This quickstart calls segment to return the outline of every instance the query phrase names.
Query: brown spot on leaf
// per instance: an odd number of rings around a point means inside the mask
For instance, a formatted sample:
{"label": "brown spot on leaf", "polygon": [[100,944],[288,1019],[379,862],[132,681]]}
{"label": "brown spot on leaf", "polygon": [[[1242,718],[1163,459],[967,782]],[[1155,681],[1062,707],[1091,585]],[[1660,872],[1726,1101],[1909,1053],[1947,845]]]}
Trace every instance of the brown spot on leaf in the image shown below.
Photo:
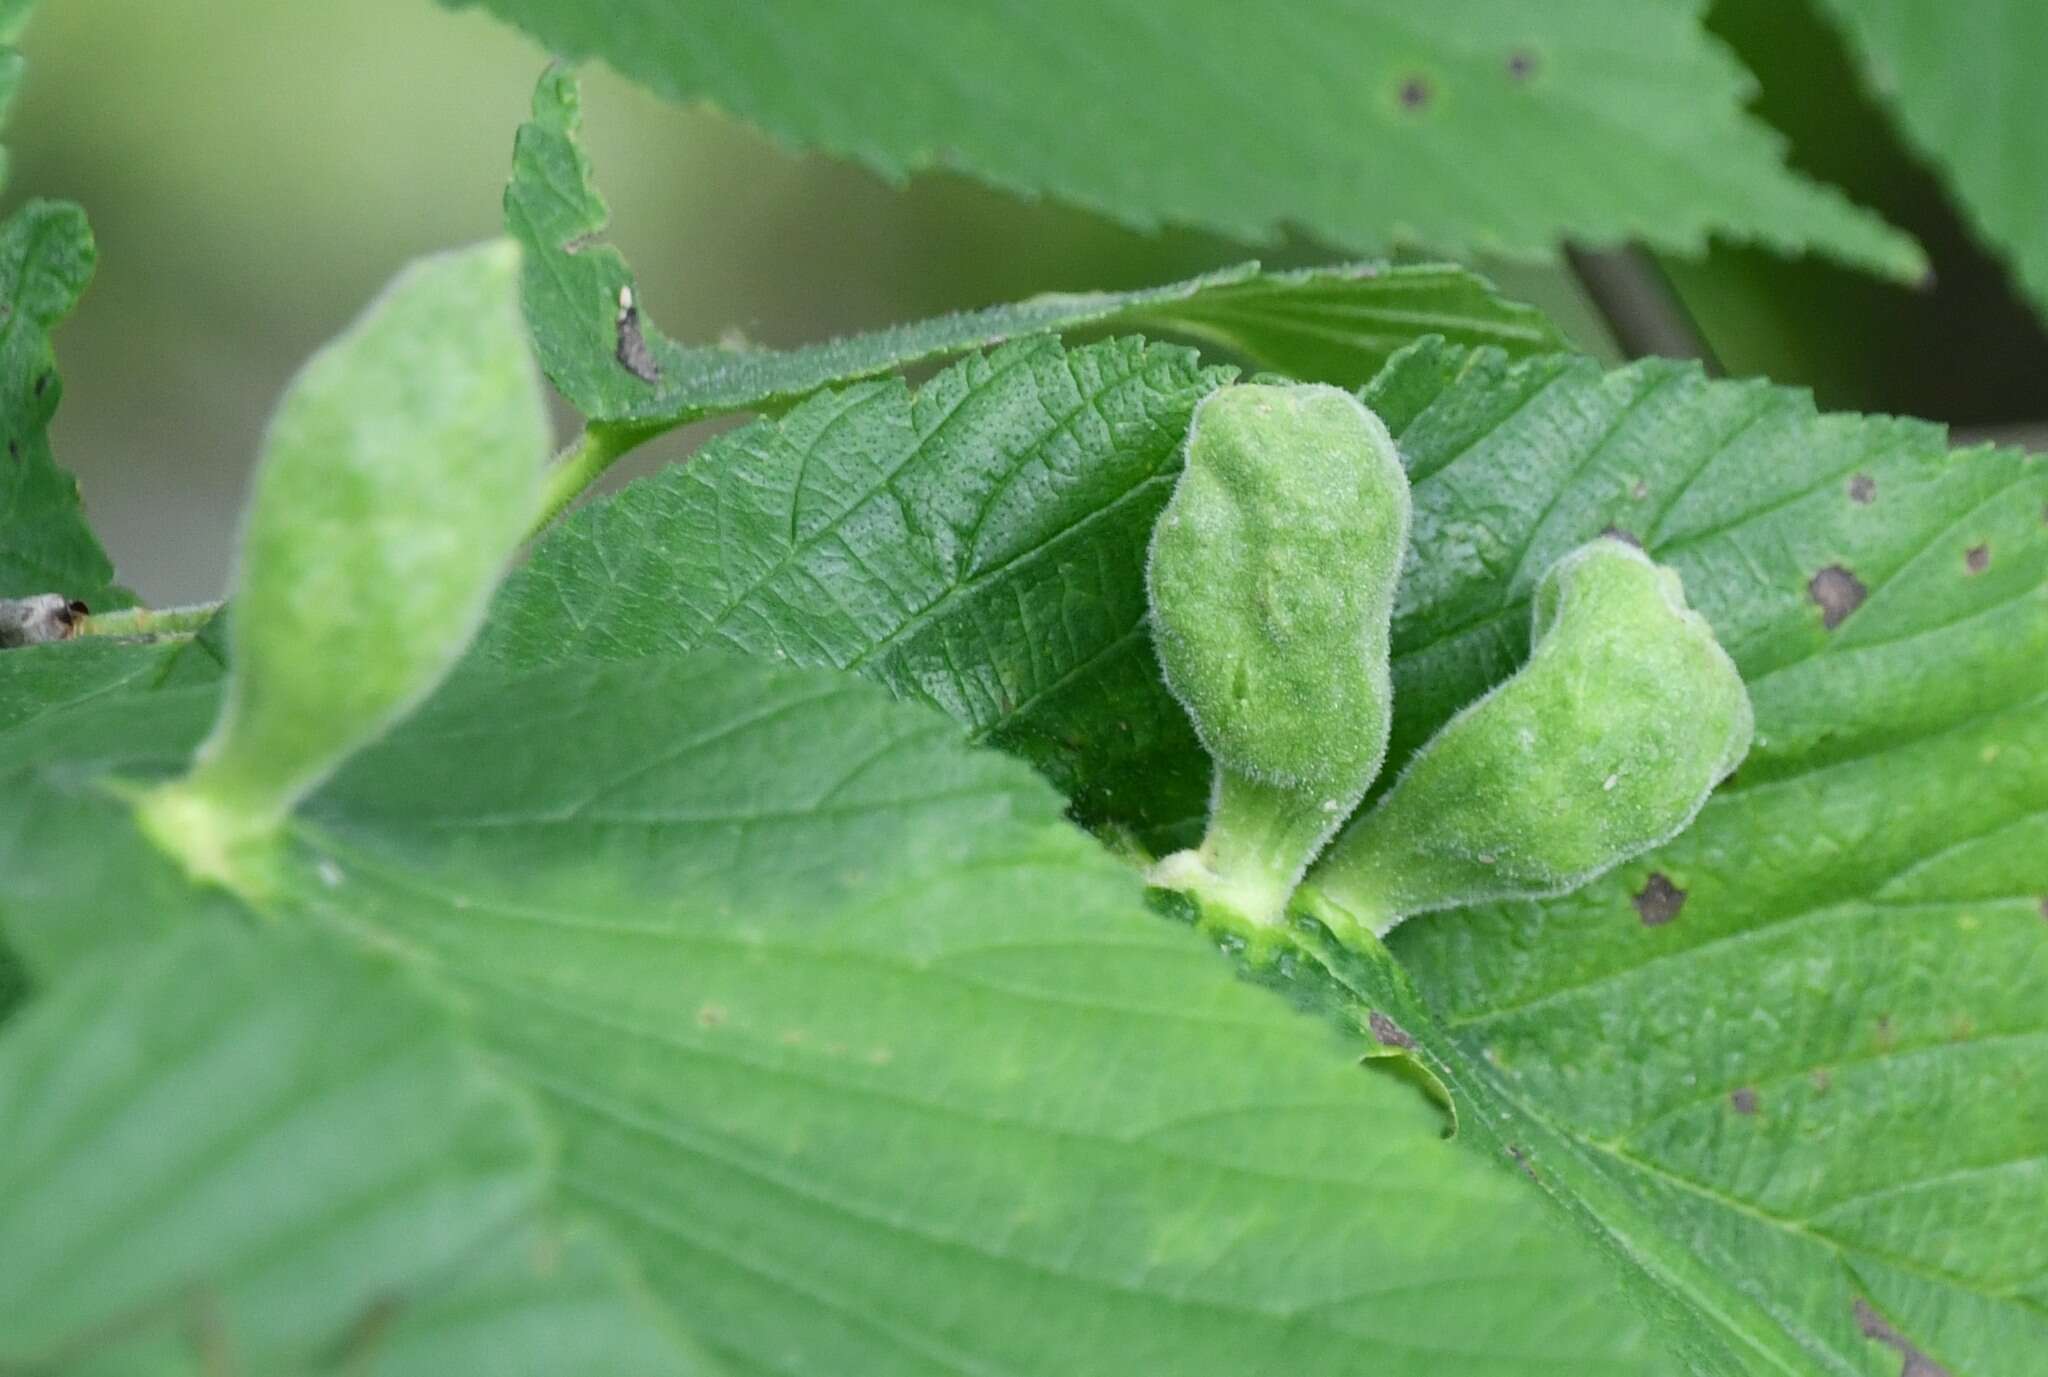
{"label": "brown spot on leaf", "polygon": [[1859,1330],[1864,1337],[1890,1348],[1901,1355],[1903,1360],[1900,1377],[1951,1377],[1949,1371],[1929,1357],[1889,1323],[1865,1299],[1859,1298],[1854,1303],[1854,1315]]}
{"label": "brown spot on leaf", "polygon": [[1832,632],[1864,603],[1868,595],[1867,587],[1852,573],[1841,565],[1831,565],[1817,572],[1808,583],[1808,594],[1823,613],[1823,628]]}
{"label": "brown spot on leaf", "polygon": [[1730,1103],[1736,1113],[1748,1116],[1754,1116],[1759,1111],[1759,1099],[1757,1091],[1751,1087],[1739,1087],[1730,1093]]}
{"label": "brown spot on leaf", "polygon": [[1851,501],[1859,505],[1869,505],[1876,500],[1876,484],[1874,478],[1865,474],[1856,474],[1848,482],[1848,495]]}
{"label": "brown spot on leaf", "polygon": [[1428,106],[1433,96],[1433,90],[1428,80],[1420,75],[1411,75],[1403,80],[1398,89],[1397,98],[1403,109],[1410,111],[1420,111]]}
{"label": "brown spot on leaf", "polygon": [[1895,1045],[1896,1039],[1889,1014],[1879,1015],[1876,1024],[1876,1044],[1880,1051],[1889,1052]]}
{"label": "brown spot on leaf", "polygon": [[1382,1045],[1396,1047],[1406,1050],[1413,1050],[1416,1046],[1415,1039],[1393,1020],[1376,1009],[1369,1012],[1368,1022],[1373,1037]]}
{"label": "brown spot on leaf", "polygon": [[640,323],[639,312],[631,286],[622,286],[619,291],[616,322],[617,340],[616,357],[621,366],[641,380],[651,384],[660,381],[660,369],[644,337]]}
{"label": "brown spot on leaf", "polygon": [[2039,903],[2039,912],[2043,921],[2048,921],[2048,896],[2043,896]]}
{"label": "brown spot on leaf", "polygon": [[1991,555],[1988,545],[1979,544],[1966,551],[1964,562],[1966,573],[1970,575],[1980,574],[1989,567]]}
{"label": "brown spot on leaf", "polygon": [[708,1003],[698,1009],[696,1019],[699,1026],[707,1029],[718,1027],[726,1021],[727,1011],[720,1005]]}
{"label": "brown spot on leaf", "polygon": [[1816,1094],[1825,1095],[1831,1089],[1832,1081],[1831,1073],[1826,1067],[1816,1067],[1811,1074],[1810,1081]]}
{"label": "brown spot on leaf", "polygon": [[1664,925],[1679,916],[1688,896],[1688,891],[1676,887],[1668,877],[1660,872],[1652,872],[1646,881],[1642,890],[1633,896],[1632,902],[1644,926],[1653,927]]}
{"label": "brown spot on leaf", "polygon": [[1600,533],[1602,537],[1619,541],[1641,551],[1644,547],[1640,539],[1632,533],[1610,524]]}
{"label": "brown spot on leaf", "polygon": [[1518,48],[1510,53],[1506,66],[1509,77],[1516,81],[1525,81],[1535,74],[1537,62],[1535,54],[1529,50]]}

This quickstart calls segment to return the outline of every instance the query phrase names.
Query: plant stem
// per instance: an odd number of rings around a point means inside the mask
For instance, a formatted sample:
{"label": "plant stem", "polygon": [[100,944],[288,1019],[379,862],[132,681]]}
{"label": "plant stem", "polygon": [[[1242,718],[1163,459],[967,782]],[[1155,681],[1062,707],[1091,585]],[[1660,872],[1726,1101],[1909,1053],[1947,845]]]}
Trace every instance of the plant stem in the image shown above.
{"label": "plant stem", "polygon": [[1297,912],[1315,918],[1331,931],[1341,945],[1360,949],[1366,936],[1376,941],[1383,939],[1406,916],[1354,889],[1334,893],[1311,877],[1295,890],[1290,906]]}
{"label": "plant stem", "polygon": [[632,426],[590,423],[573,443],[559,454],[544,476],[543,493],[539,514],[527,537],[531,539],[540,534],[621,456],[668,428],[664,426]]}
{"label": "plant stem", "polygon": [[74,634],[78,637],[157,637],[194,634],[219,611],[223,603],[217,601],[160,609],[135,607],[85,617],[78,624]]}
{"label": "plant stem", "polygon": [[1583,288],[1607,322],[1624,354],[1631,358],[1655,356],[1699,360],[1711,376],[1723,371],[1699,328],[1652,255],[1636,246],[1604,251],[1569,248],[1566,257]]}

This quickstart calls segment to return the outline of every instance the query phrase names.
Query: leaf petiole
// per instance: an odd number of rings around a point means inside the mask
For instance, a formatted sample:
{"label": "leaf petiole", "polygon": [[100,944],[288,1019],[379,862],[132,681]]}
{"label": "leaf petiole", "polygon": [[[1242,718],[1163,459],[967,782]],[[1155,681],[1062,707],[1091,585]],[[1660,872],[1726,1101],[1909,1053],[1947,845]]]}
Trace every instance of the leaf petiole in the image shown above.
{"label": "leaf petiole", "polygon": [[670,428],[665,425],[635,426],[590,422],[576,440],[560,452],[544,474],[541,503],[527,539],[536,538],[621,456]]}

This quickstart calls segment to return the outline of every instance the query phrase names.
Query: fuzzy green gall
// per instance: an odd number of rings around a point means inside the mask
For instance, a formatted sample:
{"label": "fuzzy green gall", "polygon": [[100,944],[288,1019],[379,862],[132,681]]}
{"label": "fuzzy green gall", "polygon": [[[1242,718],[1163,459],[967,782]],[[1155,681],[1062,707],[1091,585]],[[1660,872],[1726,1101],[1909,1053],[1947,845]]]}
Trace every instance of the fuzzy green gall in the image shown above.
{"label": "fuzzy green gall", "polygon": [[1209,828],[1199,849],[1168,857],[1153,869],[1153,883],[1193,893],[1209,913],[1272,925],[1309,861],[1364,795],[1384,758],[1390,718],[1389,620],[1411,514],[1407,481],[1386,426],[1350,394],[1334,387],[1256,384],[1225,387],[1205,398],[1193,414],[1182,476],[1155,529],[1148,570],[1153,636],[1165,678],[1215,764]]}
{"label": "fuzzy green gall", "polygon": [[1715,786],[1739,765],[1751,743],[1754,716],[1741,677],[1704,618],[1687,607],[1678,575],[1621,540],[1599,539],[1562,558],[1543,576],[1534,600],[1532,654],[1521,671],[1455,717],[1424,746],[1375,808],[1347,827],[1302,890],[1300,906],[1338,931],[1383,934],[1409,914],[1473,902],[1564,893],[1674,836],[1691,822]]}
{"label": "fuzzy green gall", "polygon": [[223,710],[186,776],[144,794],[138,805],[144,829],[198,877],[247,888],[252,882],[249,864],[297,803],[348,755],[387,729],[438,683],[473,636],[490,594],[535,513],[548,435],[543,396],[518,305],[519,250],[508,240],[424,260],[405,271],[347,331],[314,356],[290,385],[271,422],[244,522],[233,601],[232,664]]}

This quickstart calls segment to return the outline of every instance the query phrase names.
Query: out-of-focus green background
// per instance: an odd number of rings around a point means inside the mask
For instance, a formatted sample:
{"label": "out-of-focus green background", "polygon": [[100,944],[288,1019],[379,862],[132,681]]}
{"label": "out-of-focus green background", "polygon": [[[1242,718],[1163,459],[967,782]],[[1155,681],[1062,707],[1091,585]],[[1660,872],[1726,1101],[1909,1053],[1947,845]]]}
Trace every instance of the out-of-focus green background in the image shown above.
{"label": "out-of-focus green background", "polygon": [[[270,403],[303,356],[340,327],[407,257],[495,233],[512,138],[545,55],[477,10],[452,13],[424,0],[362,0],[322,5],[253,0],[48,2],[26,34],[27,82],[6,136],[13,162],[5,197],[66,196],[85,205],[101,243],[99,278],[56,341],[67,387],[54,438],[127,582],[154,604],[214,597],[225,579],[243,484]],[[1280,264],[1340,257],[1299,243],[1255,250],[1192,234],[1137,235],[1062,209],[1019,202],[949,177],[894,188],[856,169],[788,152],[711,111],[678,109],[598,69],[588,73],[589,143],[648,309],[677,337],[784,344],[1041,291],[1139,286],[1253,256]],[[1809,264],[1729,251],[1673,274],[1727,368],[1816,385],[1825,403],[1988,421],[2028,418],[2047,342],[1943,209],[1938,189],[1894,145],[1880,111],[1861,99],[1828,33],[1783,0],[1721,0],[1713,20],[1765,78],[1764,111],[1799,136],[1798,157],[1928,239],[1943,279],[1939,290],[1910,293]],[[1582,346],[1613,356],[1607,330],[1563,269],[1485,264],[1508,291],[1549,309]],[[1939,378],[1914,368],[1915,348],[1946,322]],[[684,453],[699,438],[685,432],[656,445],[638,468]]]}

